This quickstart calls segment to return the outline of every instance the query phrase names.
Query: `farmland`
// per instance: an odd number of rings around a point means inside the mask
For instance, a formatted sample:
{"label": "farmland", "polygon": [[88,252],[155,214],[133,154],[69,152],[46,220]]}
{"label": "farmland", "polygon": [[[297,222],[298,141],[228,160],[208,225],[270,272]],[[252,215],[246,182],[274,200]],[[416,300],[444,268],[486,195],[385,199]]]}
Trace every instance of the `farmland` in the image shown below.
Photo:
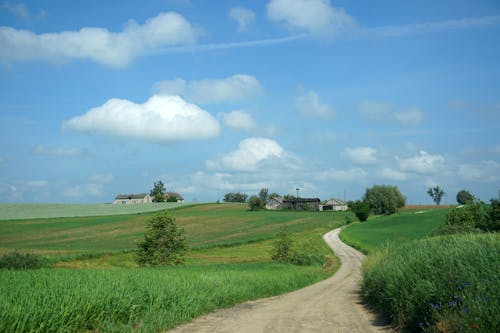
{"label": "farmland", "polygon": [[[264,211],[250,212],[243,204],[208,204],[175,209],[170,212],[185,229],[191,249],[186,255],[186,265],[179,267],[157,268],[138,268],[130,251],[143,235],[145,223],[153,213],[83,217],[71,217],[0,221],[1,244],[4,252],[14,249],[44,254],[50,258],[52,268],[29,271],[0,271],[0,293],[4,296],[0,301],[0,331],[25,332],[63,332],[86,331],[113,332],[154,332],[164,330],[218,308],[227,307],[240,302],[290,291],[321,280],[332,274],[338,266],[338,262],[321,238],[323,233],[343,224],[353,216],[349,213],[326,213],[285,211],[273,212]],[[320,254],[326,258],[325,265],[299,266],[271,263],[269,255],[272,239],[282,224],[288,225],[297,248]]]}

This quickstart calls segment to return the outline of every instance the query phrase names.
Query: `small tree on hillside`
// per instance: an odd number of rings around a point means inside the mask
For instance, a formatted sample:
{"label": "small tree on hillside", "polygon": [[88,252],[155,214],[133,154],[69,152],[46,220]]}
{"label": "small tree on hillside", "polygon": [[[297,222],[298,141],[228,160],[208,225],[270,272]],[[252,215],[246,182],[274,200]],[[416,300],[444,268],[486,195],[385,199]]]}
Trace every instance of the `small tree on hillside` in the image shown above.
{"label": "small tree on hillside", "polygon": [[153,198],[153,202],[164,202],[165,200],[165,196],[164,198],[165,192],[165,188],[163,182],[160,180],[158,180],[158,181],[154,183],[154,187],[153,188],[150,192],[150,196]]}
{"label": "small tree on hillside", "polygon": [[149,265],[153,266],[164,265],[175,265],[183,263],[184,259],[184,253],[187,249],[186,241],[184,235],[184,230],[175,224],[175,219],[169,216],[167,210],[155,215],[149,220],[144,237],[144,241],[138,243],[136,262],[141,266]]}
{"label": "small tree on hillside", "polygon": [[465,204],[474,202],[475,197],[469,192],[465,190],[462,190],[457,193],[456,200],[460,205],[465,205]]}
{"label": "small tree on hillside", "polygon": [[246,194],[238,192],[234,193],[233,192],[229,192],[224,195],[223,201],[226,202],[238,202],[245,203],[248,197]]}
{"label": "small tree on hillside", "polygon": [[432,197],[435,203],[439,206],[442,198],[445,194],[445,192],[438,186],[437,186],[433,188],[429,188],[427,191],[427,194]]}
{"label": "small tree on hillside", "polygon": [[268,188],[262,188],[259,192],[258,196],[262,201],[265,204],[269,198],[269,193]]}
{"label": "small tree on hillside", "polygon": [[250,210],[254,211],[258,210],[263,209],[265,204],[264,203],[260,197],[255,195],[253,195],[249,198],[248,203]]}
{"label": "small tree on hillside", "polygon": [[396,186],[384,185],[376,185],[371,188],[367,188],[365,194],[363,198],[363,202],[368,205],[373,213],[381,215],[384,214],[384,215],[393,214],[397,212],[399,208],[403,207],[405,204],[405,198]]}
{"label": "small tree on hillside", "polygon": [[351,210],[356,216],[360,222],[363,222],[367,220],[369,216],[370,212],[370,208],[368,204],[364,202],[357,200],[359,201],[352,202],[349,206]]}
{"label": "small tree on hillside", "polygon": [[290,237],[288,229],[286,225],[283,225],[280,229],[272,245],[271,252],[270,252],[272,260],[282,263],[285,263],[290,261],[292,255],[291,250],[292,252],[292,240]]}

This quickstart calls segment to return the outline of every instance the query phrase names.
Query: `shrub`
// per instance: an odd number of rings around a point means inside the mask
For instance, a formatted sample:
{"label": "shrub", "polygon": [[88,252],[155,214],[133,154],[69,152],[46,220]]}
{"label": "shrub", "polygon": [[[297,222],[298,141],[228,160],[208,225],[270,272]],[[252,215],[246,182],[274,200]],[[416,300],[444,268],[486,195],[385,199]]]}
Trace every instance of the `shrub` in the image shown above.
{"label": "shrub", "polygon": [[396,186],[384,185],[376,185],[371,188],[366,189],[365,196],[364,194],[363,202],[369,205],[370,209],[376,214],[384,215],[388,215],[396,213],[399,209],[405,205],[405,198]]}
{"label": "shrub", "polygon": [[483,225],[481,226],[483,230],[497,232],[500,230],[500,198],[494,199],[496,198],[494,198],[490,200],[490,206],[487,212]]}
{"label": "shrub", "polygon": [[288,229],[286,225],[283,225],[280,229],[272,245],[271,252],[271,259],[278,262],[283,263],[289,262],[291,255],[292,241],[290,237]]}
{"label": "shrub", "polygon": [[254,195],[250,197],[248,201],[249,209],[253,211],[259,210],[264,208],[264,201],[258,196]]}
{"label": "shrub", "polygon": [[47,266],[48,263],[46,259],[34,254],[28,253],[24,254],[14,251],[4,255],[0,257],[0,269],[20,270],[29,269],[36,269],[41,268]]}
{"label": "shrub", "polygon": [[465,190],[462,190],[457,193],[456,200],[460,205],[464,205],[468,203],[472,203],[474,200],[475,199],[473,195],[469,192]]}
{"label": "shrub", "polygon": [[164,265],[175,265],[183,263],[184,259],[184,253],[187,249],[187,247],[183,229],[178,227],[175,223],[175,219],[169,216],[167,211],[163,211],[150,219],[146,227],[145,240],[137,244],[138,247],[136,260],[138,264],[142,266],[149,265],[153,266]]}
{"label": "shrub", "polygon": [[358,200],[358,201],[351,203],[350,207],[353,212],[361,223],[367,220],[369,216],[370,212],[370,206],[366,203]]}

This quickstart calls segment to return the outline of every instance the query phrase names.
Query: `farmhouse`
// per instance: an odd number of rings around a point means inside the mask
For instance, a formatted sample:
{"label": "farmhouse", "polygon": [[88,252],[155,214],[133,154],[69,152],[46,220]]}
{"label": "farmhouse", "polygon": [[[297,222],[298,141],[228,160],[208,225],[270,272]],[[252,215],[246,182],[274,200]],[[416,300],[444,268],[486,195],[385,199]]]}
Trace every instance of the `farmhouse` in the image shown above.
{"label": "farmhouse", "polygon": [[184,203],[184,198],[177,192],[166,192],[164,195],[165,201],[169,202],[169,199],[175,198],[177,203]]}
{"label": "farmhouse", "polygon": [[271,210],[275,210],[282,209],[283,202],[283,198],[280,196],[275,196],[277,197],[273,197],[267,200],[265,207],[266,209]]}
{"label": "farmhouse", "polygon": [[348,207],[346,203],[340,199],[332,198],[325,203],[319,206],[319,210],[322,211],[347,211]]}
{"label": "farmhouse", "polygon": [[151,203],[152,199],[150,195],[145,193],[141,193],[143,194],[120,194],[115,197],[114,204],[134,204]]}
{"label": "farmhouse", "polygon": [[283,202],[282,206],[284,209],[303,210],[307,210],[318,211],[319,209],[320,199],[318,198],[296,198],[292,199],[287,199],[283,200]]}

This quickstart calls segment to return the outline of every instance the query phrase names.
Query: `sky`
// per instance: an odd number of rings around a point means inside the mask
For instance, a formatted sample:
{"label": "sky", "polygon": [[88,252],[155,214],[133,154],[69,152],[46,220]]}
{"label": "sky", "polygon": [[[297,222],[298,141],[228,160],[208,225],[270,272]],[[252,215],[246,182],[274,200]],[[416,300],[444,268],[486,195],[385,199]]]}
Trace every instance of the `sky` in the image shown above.
{"label": "sky", "polygon": [[312,0],[213,1],[197,0],[119,1],[26,1],[0,0],[0,202],[81,203],[111,203],[117,194],[149,192],[156,180],[163,180],[167,190],[179,192],[188,201],[216,201],[229,192],[257,193],[263,187],[280,194],[295,194],[298,187],[300,197],[360,199],[367,188],[377,184],[396,185],[411,204],[433,203],[426,192],[429,187],[439,186],[447,193],[442,203],[455,203],[457,191],[465,189],[486,202],[500,193],[500,2],[496,0],[405,1],[387,0],[346,1]]}

